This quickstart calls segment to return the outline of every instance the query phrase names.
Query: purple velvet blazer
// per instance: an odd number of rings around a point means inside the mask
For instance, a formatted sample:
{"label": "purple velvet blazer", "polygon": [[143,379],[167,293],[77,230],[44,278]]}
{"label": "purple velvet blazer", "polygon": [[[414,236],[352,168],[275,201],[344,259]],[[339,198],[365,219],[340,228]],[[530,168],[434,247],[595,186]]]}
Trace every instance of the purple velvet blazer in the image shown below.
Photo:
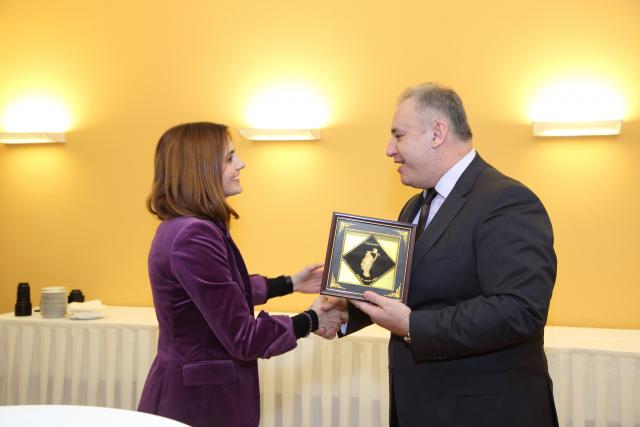
{"label": "purple velvet blazer", "polygon": [[164,221],[159,225],[150,249],[148,265],[155,309],[159,325],[158,351],[143,389],[138,410],[171,418],[195,426],[258,426],[260,414],[257,358],[267,358],[295,349],[296,341],[291,320],[288,316],[271,316],[262,311],[255,319],[252,307],[267,300],[266,279],[260,276],[249,276],[242,258],[225,225],[191,217],[181,217]]}

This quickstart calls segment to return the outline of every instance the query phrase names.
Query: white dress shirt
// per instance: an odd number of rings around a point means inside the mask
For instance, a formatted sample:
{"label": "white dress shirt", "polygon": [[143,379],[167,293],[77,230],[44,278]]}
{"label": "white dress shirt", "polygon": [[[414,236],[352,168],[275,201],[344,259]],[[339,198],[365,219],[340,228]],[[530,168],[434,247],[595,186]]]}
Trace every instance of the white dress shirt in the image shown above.
{"label": "white dress shirt", "polygon": [[[475,157],[476,153],[475,149],[472,148],[470,152],[468,153],[446,172],[436,184],[435,189],[437,193],[430,205],[429,213],[426,221],[425,228],[430,222],[444,202],[463,173]],[[418,211],[412,223],[414,224],[418,224],[420,212]],[[425,189],[423,196],[427,193]]]}

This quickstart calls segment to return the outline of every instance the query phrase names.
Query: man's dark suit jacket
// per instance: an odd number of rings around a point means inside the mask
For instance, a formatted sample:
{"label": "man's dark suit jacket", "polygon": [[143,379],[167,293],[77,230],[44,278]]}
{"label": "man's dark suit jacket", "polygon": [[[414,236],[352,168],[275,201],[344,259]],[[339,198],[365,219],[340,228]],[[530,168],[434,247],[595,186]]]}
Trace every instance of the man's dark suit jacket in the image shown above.
{"label": "man's dark suit jacket", "polygon": [[[408,304],[412,310],[410,317],[411,344],[392,334],[389,347],[391,425],[410,426],[540,427],[557,425],[551,382],[543,349],[543,334],[556,273],[556,264],[551,223],[541,202],[527,187],[497,171],[476,155],[424,232],[415,243],[409,289]],[[370,319],[350,304],[350,313],[347,334],[370,324]],[[399,221],[411,222],[418,210],[422,196],[422,192],[408,201],[400,215]]]}

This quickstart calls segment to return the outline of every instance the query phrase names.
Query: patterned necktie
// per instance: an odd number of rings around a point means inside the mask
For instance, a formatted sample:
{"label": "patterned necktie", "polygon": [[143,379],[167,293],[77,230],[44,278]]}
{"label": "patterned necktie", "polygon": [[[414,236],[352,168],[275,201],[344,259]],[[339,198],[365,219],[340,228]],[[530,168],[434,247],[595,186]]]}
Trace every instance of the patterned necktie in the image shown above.
{"label": "patterned necktie", "polygon": [[417,227],[416,234],[416,239],[418,239],[424,230],[426,225],[431,203],[433,198],[439,193],[433,188],[428,189],[421,206],[419,220]]}

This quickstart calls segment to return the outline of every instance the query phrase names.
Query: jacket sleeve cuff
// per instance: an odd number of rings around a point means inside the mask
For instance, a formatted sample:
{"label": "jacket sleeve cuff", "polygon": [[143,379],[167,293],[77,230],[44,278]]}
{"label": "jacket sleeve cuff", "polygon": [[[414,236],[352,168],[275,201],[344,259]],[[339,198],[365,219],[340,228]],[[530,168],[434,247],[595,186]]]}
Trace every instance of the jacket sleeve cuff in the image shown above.
{"label": "jacket sleeve cuff", "polygon": [[433,312],[425,310],[423,311],[413,311],[410,313],[409,326],[409,334],[411,338],[411,344],[408,344],[415,359],[423,361],[438,361],[448,359],[447,355],[437,351],[438,345],[436,337],[429,333],[428,325],[434,324],[436,320]]}
{"label": "jacket sleeve cuff", "polygon": [[251,287],[252,295],[252,300],[254,305],[260,305],[266,303],[267,299],[267,280],[265,277],[258,275],[251,275],[250,278]]}

